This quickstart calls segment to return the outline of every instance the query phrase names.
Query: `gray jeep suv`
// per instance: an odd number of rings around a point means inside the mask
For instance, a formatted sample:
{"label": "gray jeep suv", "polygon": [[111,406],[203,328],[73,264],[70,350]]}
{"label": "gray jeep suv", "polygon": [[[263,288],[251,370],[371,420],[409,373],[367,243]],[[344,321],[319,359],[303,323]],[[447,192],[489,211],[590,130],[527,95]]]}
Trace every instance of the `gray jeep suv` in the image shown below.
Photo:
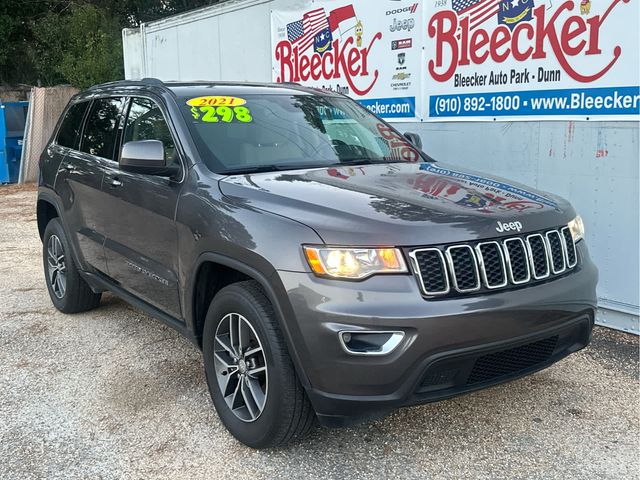
{"label": "gray jeep suv", "polygon": [[286,84],[165,83],[152,79],[98,85],[72,98],[41,158],[37,214],[47,285],[52,302],[61,312],[74,313],[97,307],[103,291],[110,291],[184,334],[203,351],[206,377],[213,402],[223,423],[238,440],[257,448],[283,444],[308,432],[316,420],[336,427],[378,417],[398,407],[439,400],[517,378],[546,367],[588,344],[594,319],[597,271],[588,254],[581,219],[567,201],[510,181],[434,161],[423,152],[419,135],[400,132],[343,95]]}

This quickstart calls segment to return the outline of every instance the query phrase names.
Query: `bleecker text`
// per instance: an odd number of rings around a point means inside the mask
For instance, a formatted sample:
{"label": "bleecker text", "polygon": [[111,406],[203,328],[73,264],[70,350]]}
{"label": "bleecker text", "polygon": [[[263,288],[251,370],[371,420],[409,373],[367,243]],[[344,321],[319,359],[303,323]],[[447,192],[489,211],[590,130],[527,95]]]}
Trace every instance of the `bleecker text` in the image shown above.
{"label": "bleecker text", "polygon": [[341,46],[341,40],[337,39],[333,42],[333,49],[327,51],[322,55],[315,53],[310,55],[300,52],[297,46],[293,47],[289,41],[283,40],[276,45],[275,58],[280,64],[277,82],[296,82],[322,79],[326,80],[337,79],[344,77],[351,91],[360,96],[365,95],[374,87],[379,75],[378,69],[373,72],[373,80],[365,87],[360,87],[354,82],[354,77],[369,77],[369,71],[368,59],[373,44],[382,38],[382,33],[378,32],[372,39],[368,46],[364,48],[353,48],[354,38],[349,36]]}
{"label": "bleecker text", "polygon": [[498,25],[491,33],[481,27],[470,30],[469,17],[464,17],[459,22],[456,12],[449,10],[442,10],[432,16],[428,25],[428,36],[436,39],[435,57],[430,60],[428,66],[430,74],[436,81],[443,82],[448,80],[455,74],[457,67],[472,64],[481,64],[489,58],[496,63],[503,63],[510,57],[520,62],[532,59],[544,59],[550,54],[554,55],[562,68],[572,79],[583,83],[595,81],[604,75],[615,63],[621,55],[621,46],[614,47],[610,61],[598,71],[590,72],[579,72],[572,67],[570,59],[578,55],[603,55],[599,42],[601,29],[611,11],[621,2],[627,3],[631,0],[614,0],[603,14],[588,18],[578,15],[569,16],[562,23],[558,19],[563,12],[573,11],[576,7],[578,0],[568,0],[558,6],[552,14],[545,4],[534,8],[531,21],[519,22],[512,31],[506,25]]}

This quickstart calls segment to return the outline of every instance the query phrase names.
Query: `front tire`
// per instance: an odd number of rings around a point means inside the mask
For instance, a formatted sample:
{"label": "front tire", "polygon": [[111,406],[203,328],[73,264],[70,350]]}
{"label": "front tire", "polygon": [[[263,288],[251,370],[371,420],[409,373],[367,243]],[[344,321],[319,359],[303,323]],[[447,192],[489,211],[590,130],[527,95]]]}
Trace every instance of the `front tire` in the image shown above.
{"label": "front tire", "polygon": [[206,378],[213,402],[223,424],[239,441],[253,448],[263,448],[283,445],[303,436],[309,432],[315,420],[315,413],[297,377],[279,328],[272,306],[257,282],[245,281],[225,287],[214,297],[207,314],[203,334],[203,349]]}
{"label": "front tire", "polygon": [[61,223],[58,218],[54,218],[47,224],[43,238],[43,261],[46,284],[52,302],[57,309],[64,313],[77,313],[92,309],[98,306],[101,298],[101,293],[94,293],[81,276],[73,260],[69,244]]}

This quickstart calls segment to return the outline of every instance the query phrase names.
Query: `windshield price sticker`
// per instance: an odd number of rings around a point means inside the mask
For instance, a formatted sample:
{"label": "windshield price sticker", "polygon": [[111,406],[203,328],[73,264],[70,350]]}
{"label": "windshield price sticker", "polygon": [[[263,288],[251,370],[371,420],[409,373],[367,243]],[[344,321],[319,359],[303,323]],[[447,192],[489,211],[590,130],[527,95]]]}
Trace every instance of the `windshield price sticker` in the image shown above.
{"label": "windshield price sticker", "polygon": [[230,96],[202,96],[189,99],[186,103],[190,106],[194,107],[209,106],[223,106],[234,107],[244,105],[246,104],[246,100],[242,98]]}
{"label": "windshield price sticker", "polygon": [[191,114],[195,120],[207,123],[216,123],[221,122],[226,123],[230,123],[235,120],[242,123],[249,123],[253,120],[249,108],[240,106],[231,108],[227,106],[193,106],[191,109]]}

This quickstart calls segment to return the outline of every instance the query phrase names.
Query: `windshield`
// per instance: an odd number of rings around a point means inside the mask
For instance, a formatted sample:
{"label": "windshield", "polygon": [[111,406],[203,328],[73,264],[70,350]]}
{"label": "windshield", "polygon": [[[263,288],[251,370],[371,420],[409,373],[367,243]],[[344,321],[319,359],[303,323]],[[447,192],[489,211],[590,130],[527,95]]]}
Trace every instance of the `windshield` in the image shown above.
{"label": "windshield", "polygon": [[280,170],[338,165],[389,162],[415,162],[429,160],[402,136],[367,110],[347,98],[313,95],[269,95],[218,96],[192,97],[179,99],[183,114],[191,130],[203,160],[211,170],[217,173],[233,173]]}

